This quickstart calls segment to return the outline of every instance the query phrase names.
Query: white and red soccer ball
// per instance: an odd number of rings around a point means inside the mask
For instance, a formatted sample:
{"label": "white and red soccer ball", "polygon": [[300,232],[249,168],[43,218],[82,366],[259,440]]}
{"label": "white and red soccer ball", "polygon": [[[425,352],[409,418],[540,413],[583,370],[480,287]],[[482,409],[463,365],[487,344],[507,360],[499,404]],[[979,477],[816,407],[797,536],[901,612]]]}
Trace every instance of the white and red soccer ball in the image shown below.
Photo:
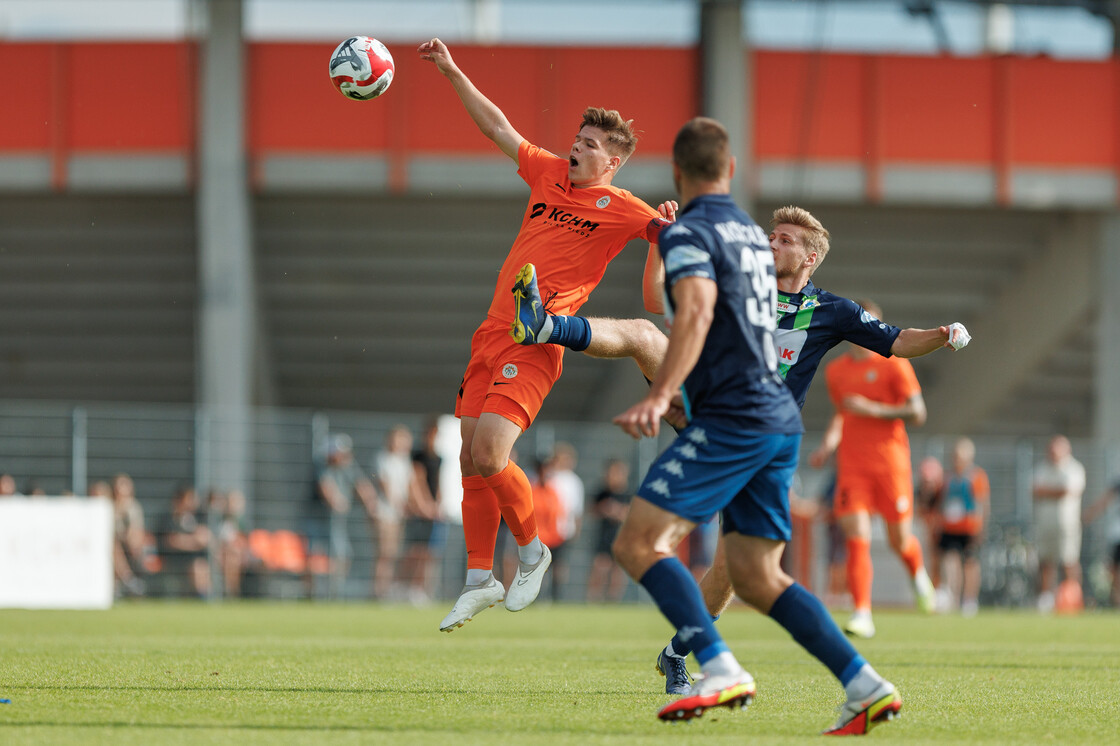
{"label": "white and red soccer ball", "polygon": [[331,55],[329,72],[332,83],[338,91],[348,98],[358,100],[371,100],[383,94],[389,87],[393,79],[395,68],[393,59],[385,45],[373,38],[364,36],[356,36],[343,41]]}

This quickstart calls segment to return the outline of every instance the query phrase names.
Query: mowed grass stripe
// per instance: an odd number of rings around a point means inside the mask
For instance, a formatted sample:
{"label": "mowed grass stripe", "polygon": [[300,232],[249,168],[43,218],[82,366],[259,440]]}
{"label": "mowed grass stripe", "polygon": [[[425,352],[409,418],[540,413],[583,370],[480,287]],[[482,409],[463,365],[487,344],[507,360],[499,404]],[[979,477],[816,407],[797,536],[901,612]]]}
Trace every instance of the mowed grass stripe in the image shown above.
{"label": "mowed grass stripe", "polygon": [[[802,743],[830,724],[842,694],[832,677],[769,619],[743,608],[730,610],[718,623],[730,645],[759,682],[759,696],[746,712],[718,710],[691,724],[664,725],[653,716],[666,699],[653,662],[671,630],[652,606],[540,605],[514,615],[496,607],[450,635],[436,629],[445,609],[371,605],[134,603],[105,612],[0,611],[0,695],[13,701],[0,707],[0,744],[160,743],[461,744],[506,742],[546,744],[744,743]],[[856,647],[899,688],[904,698],[903,718],[873,731],[872,738],[898,738],[910,743],[1004,743],[1050,740],[1066,744],[1115,742],[1120,699],[1120,615],[1100,613],[1071,617],[1041,617],[1032,613],[986,612],[971,620],[891,611],[876,614],[877,637]]]}

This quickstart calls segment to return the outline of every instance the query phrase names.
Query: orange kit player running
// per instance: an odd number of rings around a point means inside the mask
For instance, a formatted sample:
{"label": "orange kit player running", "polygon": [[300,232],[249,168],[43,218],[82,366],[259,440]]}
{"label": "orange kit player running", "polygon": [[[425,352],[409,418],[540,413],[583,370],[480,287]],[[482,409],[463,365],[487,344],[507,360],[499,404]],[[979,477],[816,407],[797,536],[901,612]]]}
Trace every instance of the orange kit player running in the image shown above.
{"label": "orange kit player running", "polygon": [[[480,92],[454,62],[444,42],[434,39],[418,46],[419,58],[430,61],[446,76],[473,121],[518,167],[518,173],[532,190],[518,235],[501,269],[488,315],[473,336],[471,354],[456,404],[462,436],[463,525],[468,558],[465,588],[439,628],[448,633],[504,599],[506,609],[517,612],[534,602],[552,557],[538,536],[530,484],[524,472],[509,457],[516,440],[531,423],[561,371],[563,347],[555,345],[522,346],[509,337],[516,320],[507,295],[514,285],[537,290],[552,313],[572,314],[581,306],[601,279],[609,262],[634,238],[651,241],[643,287],[647,305],[660,289],[660,257],[654,244],[664,221],[657,211],[627,191],[610,186],[613,177],[637,146],[631,125],[615,111],[588,107],[567,157],[558,157],[528,142],[514,129],[501,110]],[[519,546],[519,571],[508,592],[491,574],[496,536],[503,516]],[[670,217],[676,205],[665,202],[661,212]],[[562,331],[591,335],[578,327]]]}
{"label": "orange kit player running", "polygon": [[[850,635],[869,638],[876,633],[871,615],[871,594],[873,571],[870,554],[871,512],[880,514],[886,525],[890,547],[907,566],[919,608],[932,612],[936,593],[924,566],[922,547],[912,531],[913,509],[913,486],[906,423],[924,424],[926,409],[919,384],[909,360],[895,357],[885,358],[852,344],[851,349],[826,367],[828,392],[837,411],[819,448],[809,457],[812,465],[820,467],[835,450],[838,470],[833,511],[846,538],[848,582],[855,612],[843,629]],[[867,317],[881,318],[881,312],[873,303],[861,302]]]}

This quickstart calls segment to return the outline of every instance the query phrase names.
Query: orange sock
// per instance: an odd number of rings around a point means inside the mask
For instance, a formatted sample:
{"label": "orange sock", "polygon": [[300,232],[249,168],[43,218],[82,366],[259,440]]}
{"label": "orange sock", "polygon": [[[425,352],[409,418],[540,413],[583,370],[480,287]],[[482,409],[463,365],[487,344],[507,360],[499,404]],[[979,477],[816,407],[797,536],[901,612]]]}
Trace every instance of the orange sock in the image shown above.
{"label": "orange sock", "polygon": [[871,607],[871,593],[873,577],[873,569],[870,552],[870,540],[855,538],[848,538],[846,542],[847,554],[847,576],[848,584],[853,600],[853,606],[856,611],[869,611]]}
{"label": "orange sock", "polygon": [[519,546],[525,546],[537,537],[537,532],[531,486],[523,470],[510,460],[503,471],[490,477],[485,477],[485,482],[497,497],[497,502],[502,516]]}
{"label": "orange sock", "polygon": [[462,511],[464,536],[468,559],[467,564],[468,569],[492,570],[496,539],[501,520],[497,497],[480,475],[462,477],[463,492]]}
{"label": "orange sock", "polygon": [[912,533],[901,550],[901,558],[908,570],[911,577],[916,576],[924,567],[924,563],[922,549],[920,543]]}

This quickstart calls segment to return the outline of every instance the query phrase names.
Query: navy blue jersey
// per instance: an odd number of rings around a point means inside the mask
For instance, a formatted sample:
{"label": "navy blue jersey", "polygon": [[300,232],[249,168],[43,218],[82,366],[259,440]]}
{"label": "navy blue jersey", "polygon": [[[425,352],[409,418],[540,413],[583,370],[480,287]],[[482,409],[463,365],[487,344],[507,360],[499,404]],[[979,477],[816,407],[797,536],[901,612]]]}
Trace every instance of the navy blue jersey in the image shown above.
{"label": "navy blue jersey", "polygon": [[687,277],[700,277],[716,281],[718,290],[714,316],[698,361],[683,385],[688,417],[720,418],[747,432],[792,434],[802,432],[800,413],[778,371],[774,336],[777,296],[773,258],[765,232],[726,195],[704,195],[691,200],[673,225],[662,231],[659,245],[666,269],[666,313],[671,321],[674,308],[670,290],[676,282]]}
{"label": "navy blue jersey", "polygon": [[779,373],[783,376],[799,407],[803,406],[813,377],[824,355],[842,341],[848,341],[887,357],[894,342],[901,330],[876,319],[853,301],[816,288],[811,281],[798,294],[778,292],[776,341]]}

